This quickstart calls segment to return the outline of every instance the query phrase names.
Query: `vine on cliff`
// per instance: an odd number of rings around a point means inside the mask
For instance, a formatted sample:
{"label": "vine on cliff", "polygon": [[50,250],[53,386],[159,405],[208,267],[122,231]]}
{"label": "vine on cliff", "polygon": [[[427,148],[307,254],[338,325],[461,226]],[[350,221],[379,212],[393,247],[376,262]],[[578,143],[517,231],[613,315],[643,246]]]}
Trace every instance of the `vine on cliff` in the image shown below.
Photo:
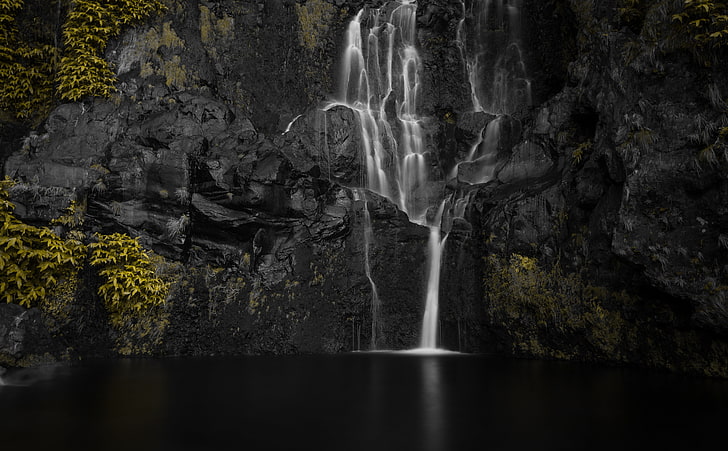
{"label": "vine on cliff", "polygon": [[[15,217],[13,213],[15,206],[11,201],[8,190],[14,185],[13,181],[7,178],[0,182],[0,251],[0,295],[8,303],[16,303],[28,307],[32,307],[45,297],[61,280],[73,277],[82,266],[86,253],[86,248],[76,235],[71,234],[64,240],[48,227],[37,227],[26,224]],[[74,203],[69,208],[74,209]]]}
{"label": "vine on cliff", "polygon": [[24,6],[24,0],[0,0],[0,79],[4,81],[0,86],[0,109],[13,112],[16,117],[26,119],[38,113],[43,114],[49,110],[53,89],[52,76],[58,62],[59,50],[46,42],[29,42],[19,37],[19,32],[15,17]]}
{"label": "vine on cliff", "polygon": [[102,57],[109,40],[119,35],[124,25],[135,23],[163,9],[163,5],[156,0],[111,0],[107,1],[93,0],[74,0],[63,30],[64,44],[65,48],[59,73],[58,91],[61,98],[74,101],[86,96],[108,97],[114,90],[115,77],[108,64]]}
{"label": "vine on cliff", "polygon": [[117,233],[109,235],[96,234],[97,242],[91,244],[91,265],[100,268],[98,274],[104,278],[104,283],[99,286],[98,292],[111,315],[112,323],[117,324],[121,322],[125,316],[141,312],[164,303],[169,290],[169,284],[156,276],[156,268],[149,255],[141,246],[138,240],[127,235]]}
{"label": "vine on cliff", "polygon": [[85,207],[72,201],[63,215],[51,221],[53,225],[66,231],[60,235],[50,228],[29,225],[16,218],[13,213],[15,206],[10,200],[10,189],[15,185],[14,181],[6,177],[0,184],[0,298],[9,303],[16,303],[29,308],[53,298],[51,291],[66,281],[75,281],[88,256],[91,265],[98,268],[97,274],[101,279],[98,293],[111,317],[112,324],[117,325],[152,308],[163,304],[168,293],[170,284],[156,276],[157,265],[136,239],[124,234],[96,235],[97,241],[87,246],[83,243],[86,237],[80,229],[85,219]]}
{"label": "vine on cliff", "polygon": [[58,23],[62,21],[60,12],[69,9],[62,26],[63,43],[58,42],[57,33],[36,16],[32,21],[22,11],[29,8],[23,0],[0,0],[0,79],[4,81],[0,86],[0,109],[17,118],[25,120],[44,117],[52,105],[54,92],[62,99],[75,101],[87,96],[97,96],[108,97],[114,90],[115,76],[103,56],[109,40],[119,35],[124,26],[138,23],[155,13],[162,11],[164,7],[159,0],[71,0],[56,0]]}

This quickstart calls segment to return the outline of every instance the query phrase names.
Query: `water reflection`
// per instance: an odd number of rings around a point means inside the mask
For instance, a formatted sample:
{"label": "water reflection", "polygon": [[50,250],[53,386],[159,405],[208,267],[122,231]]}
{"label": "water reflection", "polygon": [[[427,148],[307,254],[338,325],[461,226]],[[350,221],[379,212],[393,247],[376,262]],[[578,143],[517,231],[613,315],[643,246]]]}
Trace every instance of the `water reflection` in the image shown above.
{"label": "water reflection", "polygon": [[122,449],[189,450],[265,449],[368,450],[510,450],[672,448],[698,449],[720,436],[728,414],[728,381],[697,379],[654,373],[546,362],[519,361],[453,354],[434,355],[361,353],[339,356],[255,357],[229,360],[219,359],[115,362],[70,369],[28,386],[3,386],[0,390],[0,435],[3,449],[106,450]]}
{"label": "water reflection", "polygon": [[26,387],[52,378],[63,371],[65,367],[58,365],[44,365],[36,368],[23,368],[10,370],[6,370],[0,367],[0,387],[5,386],[11,386]]}
{"label": "water reflection", "polygon": [[424,356],[419,358],[420,366],[421,364],[422,390],[421,398],[422,406],[421,413],[423,417],[423,429],[426,435],[422,449],[436,451],[446,449],[444,422],[447,416],[444,410],[445,404],[445,391],[441,384],[441,372],[442,370],[440,358],[435,356]]}
{"label": "water reflection", "polygon": [[106,379],[97,396],[94,397],[95,405],[90,406],[98,417],[97,440],[104,449],[125,448],[130,450],[138,439],[128,432],[133,431],[145,438],[146,445],[151,449],[163,449],[163,435],[154,432],[158,425],[165,425],[170,419],[168,402],[169,388],[167,384],[167,371],[160,361],[121,361],[115,371],[111,372]]}

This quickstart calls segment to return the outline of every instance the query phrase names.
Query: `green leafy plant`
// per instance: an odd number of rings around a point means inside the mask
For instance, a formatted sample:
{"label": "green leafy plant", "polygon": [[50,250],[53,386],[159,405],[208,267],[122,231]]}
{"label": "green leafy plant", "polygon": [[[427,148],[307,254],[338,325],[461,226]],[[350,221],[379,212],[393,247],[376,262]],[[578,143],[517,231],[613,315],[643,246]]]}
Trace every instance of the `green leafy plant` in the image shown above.
{"label": "green leafy plant", "polygon": [[90,262],[92,266],[99,268],[98,274],[105,280],[98,288],[98,292],[111,316],[112,324],[120,324],[125,316],[137,314],[150,308],[164,303],[169,290],[169,285],[156,275],[156,267],[149,255],[141,246],[138,240],[124,234],[116,233],[109,235],[96,234],[97,242],[90,244],[91,250]]}
{"label": "green leafy plant", "polygon": [[64,240],[47,227],[37,227],[23,223],[13,215],[14,205],[10,200],[8,190],[15,182],[7,178],[0,183],[0,294],[7,303],[13,302],[30,308],[40,301],[63,279],[73,277],[82,265],[86,255],[86,248],[77,235],[70,235]]}

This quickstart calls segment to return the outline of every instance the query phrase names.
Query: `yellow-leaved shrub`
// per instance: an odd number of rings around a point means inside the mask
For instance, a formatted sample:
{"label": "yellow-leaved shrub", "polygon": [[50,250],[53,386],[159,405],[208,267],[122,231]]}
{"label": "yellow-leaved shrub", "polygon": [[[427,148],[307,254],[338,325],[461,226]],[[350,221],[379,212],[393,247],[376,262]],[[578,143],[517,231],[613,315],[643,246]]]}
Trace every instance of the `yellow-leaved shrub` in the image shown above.
{"label": "yellow-leaved shrub", "polygon": [[135,23],[163,9],[163,5],[157,0],[74,0],[63,28],[64,50],[58,77],[58,91],[61,99],[76,100],[86,96],[108,97],[114,91],[115,76],[103,56],[108,40],[119,35],[124,25]]}
{"label": "yellow-leaved shrub", "polygon": [[728,2],[708,0],[684,0],[683,10],[673,15],[673,20],[678,22],[684,26],[686,32],[690,35],[695,46],[699,48],[712,48],[728,46]]}
{"label": "yellow-leaved shrub", "polygon": [[96,234],[97,242],[90,244],[91,250],[90,261],[92,266],[99,268],[98,273],[103,279],[103,283],[98,287],[98,292],[111,316],[112,323],[119,324],[125,316],[137,314],[151,307],[163,304],[169,291],[169,285],[156,275],[156,267],[149,255],[141,246],[138,240],[125,234],[115,233],[108,235]]}
{"label": "yellow-leaved shrub", "polygon": [[26,42],[18,36],[18,28],[15,17],[23,6],[23,0],[0,0],[0,81],[0,109],[13,112],[16,117],[26,119],[39,114],[45,114],[49,109],[51,102],[53,90],[53,73],[57,64],[60,50],[46,42]]}
{"label": "yellow-leaved shrub", "polygon": [[115,76],[104,55],[109,40],[119,35],[125,26],[136,24],[165,8],[159,0],[70,0],[67,15],[62,21],[62,44],[53,27],[40,28],[32,33],[20,32],[18,28],[28,24],[17,22],[20,18],[28,22],[28,17],[22,15],[24,0],[0,0],[0,94],[0,110],[23,120],[42,119],[52,106],[55,91],[60,99],[75,101],[87,96],[109,97],[114,91]]}
{"label": "yellow-leaved shrub", "polygon": [[8,189],[15,183],[7,178],[0,182],[0,296],[8,303],[12,302],[28,307],[34,306],[41,300],[62,280],[74,276],[83,263],[87,253],[86,248],[77,236],[71,234],[64,240],[49,228],[29,225],[16,218],[13,213],[15,206],[10,200]]}

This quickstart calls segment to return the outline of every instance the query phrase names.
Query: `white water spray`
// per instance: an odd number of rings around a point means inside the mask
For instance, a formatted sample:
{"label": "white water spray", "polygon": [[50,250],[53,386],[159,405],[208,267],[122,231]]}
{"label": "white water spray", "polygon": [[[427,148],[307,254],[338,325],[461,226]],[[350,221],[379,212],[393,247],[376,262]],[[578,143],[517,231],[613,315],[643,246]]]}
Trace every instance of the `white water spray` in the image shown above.
{"label": "white water spray", "polygon": [[432,349],[437,348],[438,329],[439,319],[438,315],[439,307],[439,292],[442,254],[448,236],[441,237],[440,223],[445,205],[445,200],[440,205],[434,224],[430,226],[430,231],[428,243],[428,274],[427,293],[425,307],[425,311],[422,324],[422,334],[420,343],[420,347],[424,349]]}
{"label": "white water spray", "polygon": [[[339,99],[328,106],[345,105],[357,114],[361,126],[362,162],[367,171],[361,186],[390,200],[406,213],[412,222],[429,227],[427,294],[420,347],[427,349],[437,348],[440,273],[442,256],[447,237],[441,235],[441,222],[446,204],[456,210],[448,213],[448,218],[464,215],[467,199],[452,199],[448,202],[427,196],[432,186],[442,187],[442,180],[432,180],[420,117],[417,111],[422,62],[416,48],[416,3],[412,0],[389,1],[379,9],[362,9],[348,25]],[[498,115],[480,134],[463,162],[472,165],[463,180],[476,185],[492,180],[501,134],[501,116],[511,114],[531,104],[531,93],[520,48],[520,0],[464,0],[463,5],[463,19],[459,24],[456,37],[470,84],[473,111]],[[369,263],[369,248],[374,239],[365,200],[365,270],[372,289],[372,350],[376,345],[379,299]],[[436,216],[429,221],[426,213],[440,203]],[[364,191],[355,190],[356,199],[366,199]],[[457,165],[449,177],[456,177],[460,169]]]}
{"label": "white water spray", "polygon": [[426,211],[430,205],[423,189],[428,180],[428,171],[422,129],[417,111],[417,98],[420,85],[421,62],[416,47],[416,4],[407,1],[389,3],[380,9],[361,10],[348,26],[342,77],[343,82],[338,102],[331,103],[327,109],[337,105],[345,105],[358,114],[362,133],[362,152],[366,170],[366,178],[363,182],[363,186],[395,203],[414,222],[424,224]]}

